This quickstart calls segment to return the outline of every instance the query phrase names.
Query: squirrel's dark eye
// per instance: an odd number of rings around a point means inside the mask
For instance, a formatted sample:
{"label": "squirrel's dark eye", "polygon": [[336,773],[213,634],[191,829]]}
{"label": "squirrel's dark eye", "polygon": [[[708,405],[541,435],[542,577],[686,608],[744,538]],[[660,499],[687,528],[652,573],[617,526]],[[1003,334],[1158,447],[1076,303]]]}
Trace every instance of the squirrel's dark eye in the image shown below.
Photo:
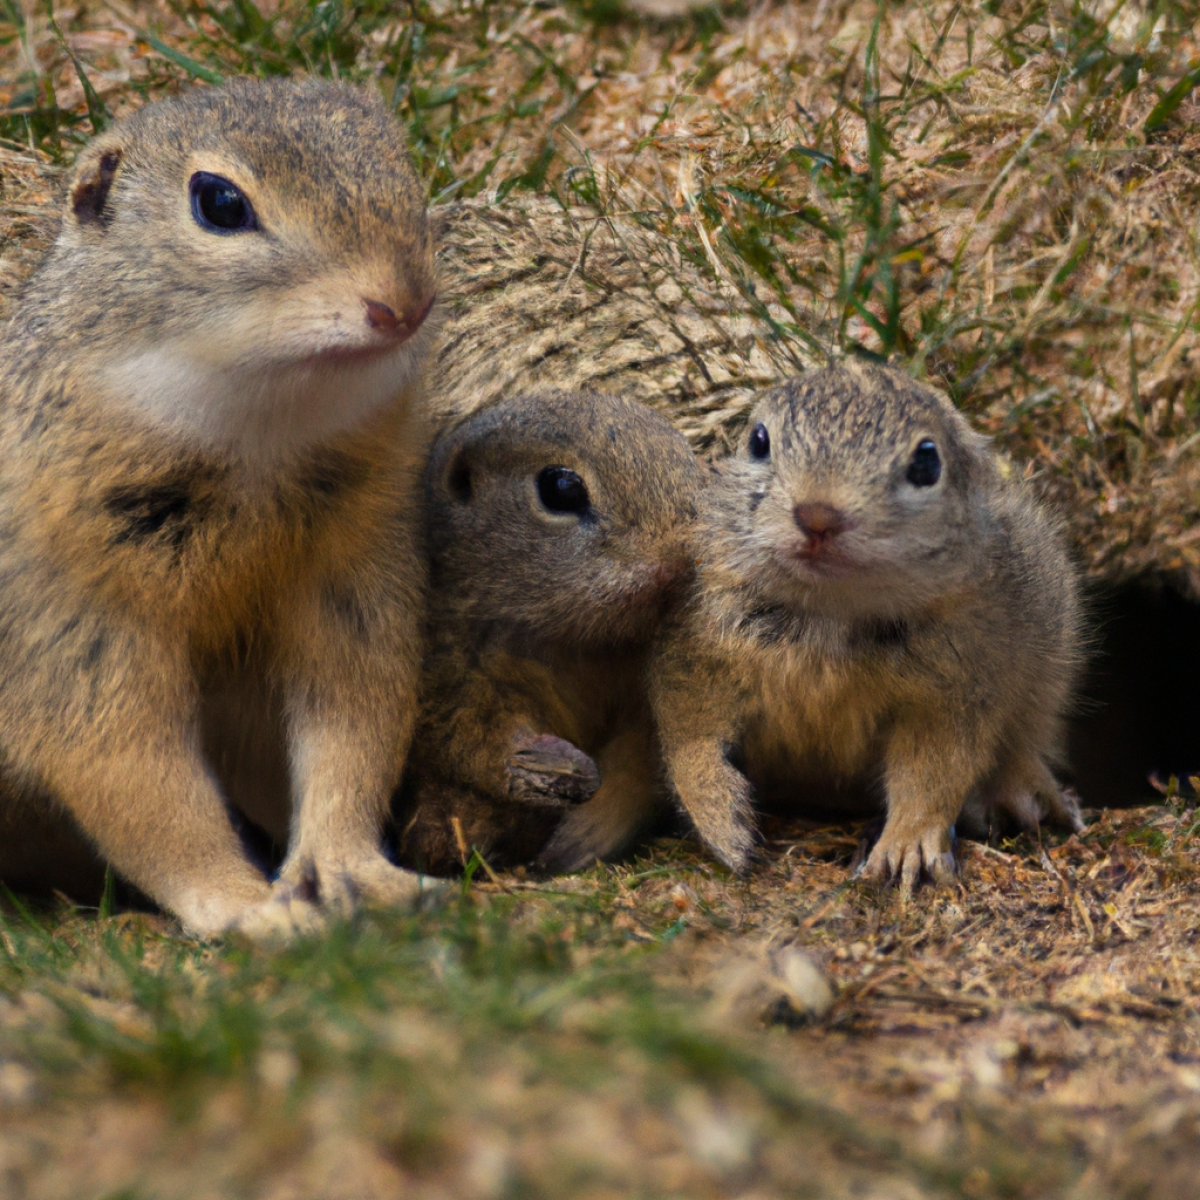
{"label": "squirrel's dark eye", "polygon": [[770,453],[770,439],[768,431],[764,424],[758,422],[751,431],[749,442],[749,449],[752,456],[758,459],[765,459]]}
{"label": "squirrel's dark eye", "polygon": [[581,477],[574,471],[564,467],[552,466],[541,470],[537,477],[537,489],[539,498],[547,510],[554,512],[578,513],[587,509],[590,501],[587,489]]}
{"label": "squirrel's dark eye", "polygon": [[250,231],[258,228],[256,216],[248,199],[233,183],[219,176],[198,171],[190,180],[191,207],[194,219],[205,230],[222,235]]}
{"label": "squirrel's dark eye", "polygon": [[913,453],[906,475],[907,481],[915,487],[928,487],[937,483],[941,474],[941,462],[935,442],[929,438],[919,443]]}

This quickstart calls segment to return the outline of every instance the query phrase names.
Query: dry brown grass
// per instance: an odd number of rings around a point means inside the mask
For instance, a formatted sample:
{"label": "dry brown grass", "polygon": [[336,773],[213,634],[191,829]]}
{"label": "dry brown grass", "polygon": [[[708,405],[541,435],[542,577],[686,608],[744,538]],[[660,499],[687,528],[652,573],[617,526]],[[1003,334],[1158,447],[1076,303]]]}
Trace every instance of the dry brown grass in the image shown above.
{"label": "dry brown grass", "polygon": [[[837,1000],[827,1019],[803,1038],[803,1068],[811,1086],[846,1111],[877,1116],[909,1145],[945,1163],[976,1141],[981,1160],[960,1184],[969,1196],[975,1170],[979,1194],[1058,1195],[1138,1195],[1194,1195],[1196,1133],[1200,1130],[1200,1053],[1195,1000],[1200,984],[1200,938],[1195,919],[1200,896],[1200,829],[1195,810],[1144,809],[1099,815],[1086,834],[1046,848],[1024,842],[1000,849],[965,843],[961,887],[906,904],[846,883],[845,866],[855,840],[839,828],[799,836],[780,828],[768,863],[733,900],[727,883],[695,882],[689,894],[717,915],[719,954],[728,954],[728,935],[775,945],[798,942],[819,958],[837,987]],[[704,955],[694,944],[681,955],[693,981]]]}
{"label": "dry brown grass", "polygon": [[[700,50],[647,34],[633,43],[623,71],[600,81],[573,134],[560,133],[569,166],[559,198],[577,202],[562,217],[546,204],[515,217],[466,207],[455,228],[491,225],[491,262],[523,263],[522,297],[544,287],[543,300],[531,307],[514,352],[548,379],[614,379],[658,396],[703,445],[717,426],[737,422],[752,388],[820,358],[858,350],[889,355],[942,382],[1069,508],[1087,566],[1111,581],[1164,570],[1195,591],[1196,414],[1200,401],[1200,269],[1195,203],[1200,196],[1200,102],[1189,94],[1165,124],[1146,132],[1161,92],[1143,82],[1153,67],[1165,81],[1182,78],[1200,49],[1191,30],[1167,37],[1168,20],[1138,7],[1064,7],[1012,6],[993,18],[944,3],[877,8],[873,5],[763,6]],[[463,320],[477,328],[496,327],[486,287],[473,275]],[[565,334],[555,323],[556,300],[567,310],[612,307]],[[1140,84],[1124,91],[1120,80],[1135,58],[1143,64]],[[1048,24],[1012,34],[1022,7]],[[461,386],[454,350],[446,357],[457,396],[475,393]],[[466,242],[450,237],[445,255],[454,268]],[[634,329],[643,345],[634,377],[629,351]],[[508,286],[494,302],[513,309]],[[540,363],[549,345],[561,361]]]}

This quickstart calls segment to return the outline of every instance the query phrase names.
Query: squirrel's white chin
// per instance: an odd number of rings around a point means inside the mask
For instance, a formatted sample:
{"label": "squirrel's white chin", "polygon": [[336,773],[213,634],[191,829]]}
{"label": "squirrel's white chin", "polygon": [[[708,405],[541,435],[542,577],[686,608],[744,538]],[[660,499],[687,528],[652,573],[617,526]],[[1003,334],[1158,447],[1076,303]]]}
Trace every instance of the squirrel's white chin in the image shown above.
{"label": "squirrel's white chin", "polygon": [[204,449],[245,460],[276,461],[328,441],[359,426],[384,407],[411,403],[431,340],[424,331],[389,352],[366,358],[312,359],[291,365],[219,365],[167,343],[135,354],[105,367],[100,383],[107,402],[124,409],[136,419]]}

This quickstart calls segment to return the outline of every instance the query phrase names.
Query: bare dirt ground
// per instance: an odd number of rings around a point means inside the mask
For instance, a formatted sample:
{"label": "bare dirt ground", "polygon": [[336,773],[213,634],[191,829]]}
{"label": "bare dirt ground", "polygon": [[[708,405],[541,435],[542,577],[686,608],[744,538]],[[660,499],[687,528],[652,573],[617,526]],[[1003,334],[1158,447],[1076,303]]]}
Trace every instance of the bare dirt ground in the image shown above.
{"label": "bare dirt ground", "polygon": [[[505,874],[422,919],[375,917],[280,954],[189,945],[160,917],[55,913],[8,918],[0,1022],[0,1178],[11,1197],[110,1196],[864,1196],[1193,1197],[1200,1152],[1200,1050],[1195,999],[1199,982],[1200,829],[1195,810],[1162,806],[1095,816],[1087,834],[1057,844],[964,845],[962,885],[903,899],[846,882],[855,830],[771,825],[763,864],[745,881],[732,880],[682,843],[662,839],[632,864],[539,885]],[[807,969],[814,964],[832,987],[832,1002]]]}
{"label": "bare dirt ground", "polygon": [[[768,821],[762,863],[746,881],[729,878],[685,840],[658,839],[631,862],[545,883],[471,864],[463,894],[428,914],[376,914],[281,952],[191,943],[157,915],[11,902],[0,922],[0,1195],[14,1197],[744,1197],[1195,1197],[1200,1187],[1200,822],[1188,784],[1165,797],[1131,786],[1120,810],[1091,810],[1085,835],[963,846],[961,884],[904,898],[848,882],[858,829]],[[840,353],[885,355],[942,384],[1067,514],[1082,566],[1103,585],[1152,577],[1200,596],[1200,539],[1196,535],[1200,422],[1200,56],[1195,5],[1166,3],[770,3],[697,9],[498,3],[110,4],[0,11],[0,295],[10,296],[50,235],[60,175],[94,125],[145,99],[224,74],[319,71],[379,85],[408,124],[439,224],[447,320],[436,401],[454,413],[517,385],[622,388],[668,411],[701,452],[720,452],[756,388]],[[1191,701],[1168,653],[1159,687],[1168,706]]]}

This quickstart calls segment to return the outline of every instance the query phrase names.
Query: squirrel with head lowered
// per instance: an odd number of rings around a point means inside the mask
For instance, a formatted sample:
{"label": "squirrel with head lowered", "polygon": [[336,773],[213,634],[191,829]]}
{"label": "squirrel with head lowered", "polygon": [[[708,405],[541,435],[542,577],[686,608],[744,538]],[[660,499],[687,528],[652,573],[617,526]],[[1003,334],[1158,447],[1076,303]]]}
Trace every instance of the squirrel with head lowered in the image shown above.
{"label": "squirrel with head lowered", "polygon": [[431,564],[429,631],[420,718],[397,809],[399,851],[406,862],[439,873],[453,871],[470,845],[496,864],[532,861],[542,871],[574,870],[621,851],[662,807],[662,774],[645,687],[645,666],[657,627],[692,573],[687,534],[703,472],[684,438],[661,415],[627,398],[593,393],[545,392],[506,396],[438,434],[426,474],[428,542]]}
{"label": "squirrel with head lowered", "polygon": [[[385,857],[380,834],[411,736],[421,649],[424,571],[417,524],[419,479],[427,437],[419,387],[436,287],[423,190],[408,160],[402,129],[381,103],[346,85],[242,81],[145,107],[100,135],[82,153],[69,184],[58,237],[0,336],[0,879],[22,885],[22,827],[73,826],[114,869],[199,934],[292,928],[324,907],[411,899],[421,882]],[[230,799],[288,848],[274,883],[248,857],[227,806]],[[279,788],[241,787],[254,773],[238,764],[272,746]]]}

